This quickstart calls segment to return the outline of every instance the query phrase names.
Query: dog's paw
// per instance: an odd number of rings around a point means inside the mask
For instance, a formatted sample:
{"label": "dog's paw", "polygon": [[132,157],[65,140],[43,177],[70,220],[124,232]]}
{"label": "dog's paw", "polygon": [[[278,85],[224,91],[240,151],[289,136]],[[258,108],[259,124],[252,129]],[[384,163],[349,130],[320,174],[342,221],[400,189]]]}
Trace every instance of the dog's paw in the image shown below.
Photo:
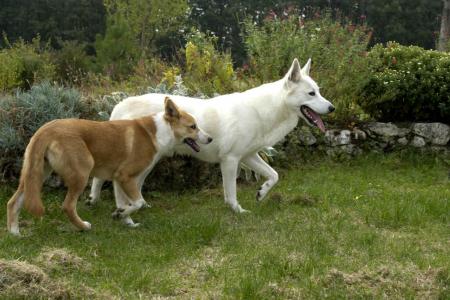
{"label": "dog's paw", "polygon": [[237,213],[250,213],[251,211],[244,209],[238,204],[237,205],[233,207],[233,210]]}
{"label": "dog's paw", "polygon": [[91,223],[87,222],[88,221],[83,221],[83,229],[81,230],[86,231],[87,231],[91,229],[92,227]]}
{"label": "dog's paw", "polygon": [[141,207],[144,208],[151,208],[152,206],[153,205],[147,202],[145,200],[143,204]]}
{"label": "dog's paw", "polygon": [[20,237],[21,235],[19,229],[20,228],[12,228],[10,229],[9,230],[10,234],[14,235],[12,236]]}
{"label": "dog's paw", "polygon": [[123,208],[117,208],[112,214],[112,216],[114,219],[118,219],[122,217],[123,216],[123,212],[126,210]]}
{"label": "dog's paw", "polygon": [[256,199],[258,202],[262,200],[264,197],[263,193],[262,195],[262,190],[261,188],[259,189],[258,190],[256,194]]}
{"label": "dog's paw", "polygon": [[259,203],[260,202],[264,199],[267,194],[267,191],[263,191],[265,190],[261,187],[257,192],[256,195],[256,199]]}
{"label": "dog's paw", "polygon": [[135,228],[140,226],[140,223],[133,223],[131,224],[127,224],[127,226],[131,228]]}
{"label": "dog's paw", "polygon": [[85,201],[85,205],[88,206],[93,206],[96,202],[97,201],[90,196],[88,196],[88,197]]}

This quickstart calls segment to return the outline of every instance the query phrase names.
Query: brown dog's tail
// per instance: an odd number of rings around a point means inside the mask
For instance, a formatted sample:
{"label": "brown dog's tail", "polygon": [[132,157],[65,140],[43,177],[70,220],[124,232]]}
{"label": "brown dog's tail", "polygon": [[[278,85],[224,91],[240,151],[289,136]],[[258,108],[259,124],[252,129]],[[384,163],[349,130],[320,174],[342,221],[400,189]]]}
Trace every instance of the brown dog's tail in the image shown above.
{"label": "brown dog's tail", "polygon": [[37,133],[32,138],[26,149],[20,180],[20,184],[23,188],[24,194],[24,205],[27,211],[40,218],[44,213],[44,208],[41,197],[41,191],[44,179],[44,174],[45,154],[48,145],[44,138]]}

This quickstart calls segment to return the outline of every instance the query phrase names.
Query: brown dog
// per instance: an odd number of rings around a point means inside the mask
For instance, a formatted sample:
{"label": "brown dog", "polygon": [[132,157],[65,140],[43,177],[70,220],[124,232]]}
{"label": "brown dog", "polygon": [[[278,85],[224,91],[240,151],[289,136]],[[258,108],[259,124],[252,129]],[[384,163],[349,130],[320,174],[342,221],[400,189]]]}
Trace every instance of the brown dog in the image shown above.
{"label": "brown dog", "polygon": [[140,184],[161,157],[172,151],[174,146],[181,143],[186,143],[195,151],[200,151],[196,141],[206,144],[211,142],[212,138],[199,129],[193,116],[179,109],[172,100],[166,97],[165,102],[165,111],[155,115],[133,120],[124,120],[100,122],[75,119],[54,120],[41,127],[31,139],[26,149],[18,190],[7,203],[7,228],[13,234],[19,235],[18,215],[22,205],[35,216],[43,216],[44,208],[40,195],[44,179],[53,171],[60,175],[68,189],[62,208],[72,223],[80,230],[90,230],[91,223],[84,221],[78,216],[76,208],[77,201],[87,184],[90,175],[114,181],[115,197],[121,197],[122,203],[128,203],[125,207],[118,208],[114,215],[123,218],[129,225],[135,225],[129,215],[146,203],[140,192]]}

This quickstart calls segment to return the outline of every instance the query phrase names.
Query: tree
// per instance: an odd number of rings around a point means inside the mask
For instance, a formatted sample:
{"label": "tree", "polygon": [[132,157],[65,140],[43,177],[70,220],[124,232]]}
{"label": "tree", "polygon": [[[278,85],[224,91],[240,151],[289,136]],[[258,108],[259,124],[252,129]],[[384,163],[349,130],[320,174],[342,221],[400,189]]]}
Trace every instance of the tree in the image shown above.
{"label": "tree", "polygon": [[[46,41],[50,40],[53,47],[59,48],[59,40],[76,40],[80,42],[94,43],[96,34],[105,32],[105,10],[102,0],[35,0],[31,1],[25,0],[0,0],[0,34],[5,34],[10,42],[13,43],[21,38],[30,43],[39,33],[42,41]],[[0,46],[4,46],[3,41],[0,39]]]}
{"label": "tree", "polygon": [[105,6],[112,21],[115,19],[126,21],[136,40],[138,46],[143,53],[147,51],[152,52],[156,50],[155,44],[159,39],[171,34],[175,34],[184,28],[189,8],[186,0],[173,0],[169,1],[161,0],[104,0]]}
{"label": "tree", "polygon": [[443,6],[441,20],[441,24],[438,43],[437,48],[437,50],[441,51],[445,51],[448,50],[448,46],[450,31],[450,0],[443,0]]}

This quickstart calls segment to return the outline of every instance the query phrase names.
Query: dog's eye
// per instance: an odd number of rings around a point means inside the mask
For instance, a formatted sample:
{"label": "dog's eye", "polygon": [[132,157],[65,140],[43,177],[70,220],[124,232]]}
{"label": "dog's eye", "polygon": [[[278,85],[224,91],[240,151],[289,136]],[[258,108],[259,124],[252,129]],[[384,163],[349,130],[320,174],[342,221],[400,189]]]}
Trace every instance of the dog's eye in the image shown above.
{"label": "dog's eye", "polygon": [[313,91],[308,93],[310,96],[314,96],[317,94]]}
{"label": "dog's eye", "polygon": [[196,124],[192,125],[189,127],[194,130],[197,128]]}

